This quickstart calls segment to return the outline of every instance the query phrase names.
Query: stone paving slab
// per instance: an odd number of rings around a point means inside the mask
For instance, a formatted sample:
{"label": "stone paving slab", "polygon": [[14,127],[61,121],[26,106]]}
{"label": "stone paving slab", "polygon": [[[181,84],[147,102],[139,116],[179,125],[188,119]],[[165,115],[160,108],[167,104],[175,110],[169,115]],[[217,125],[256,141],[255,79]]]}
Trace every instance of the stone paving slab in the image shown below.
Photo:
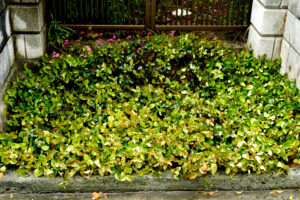
{"label": "stone paving slab", "polygon": [[223,172],[219,172],[214,175],[208,175],[200,177],[193,181],[184,179],[178,180],[174,180],[171,173],[167,171],[160,177],[155,177],[148,175],[141,176],[133,175],[133,182],[122,182],[118,181],[113,177],[108,177],[94,176],[87,179],[80,176],[76,176],[69,180],[66,186],[60,186],[58,185],[64,181],[61,177],[55,178],[42,177],[36,178],[32,174],[25,177],[20,176],[11,171],[6,173],[5,174],[0,182],[0,194],[3,193],[72,193],[77,192],[82,193],[98,191],[107,192],[129,192],[152,191],[195,191],[208,189],[213,190],[226,191],[245,190],[243,191],[260,190],[298,189],[300,188],[300,164],[295,167],[289,169],[288,175],[264,174],[238,174],[233,178]]}
{"label": "stone paving slab", "polygon": [[[269,191],[245,191],[247,192],[239,191],[218,191],[202,192],[188,191],[184,192],[180,191],[168,192],[148,192],[126,193],[106,193],[107,197],[107,200],[300,200],[300,191],[296,190],[292,190],[278,191],[282,193],[276,193]],[[91,193],[58,193],[54,194],[10,194],[0,195],[0,200],[6,200],[10,199],[15,200],[92,200],[92,196]],[[104,199],[103,195],[99,200]]]}

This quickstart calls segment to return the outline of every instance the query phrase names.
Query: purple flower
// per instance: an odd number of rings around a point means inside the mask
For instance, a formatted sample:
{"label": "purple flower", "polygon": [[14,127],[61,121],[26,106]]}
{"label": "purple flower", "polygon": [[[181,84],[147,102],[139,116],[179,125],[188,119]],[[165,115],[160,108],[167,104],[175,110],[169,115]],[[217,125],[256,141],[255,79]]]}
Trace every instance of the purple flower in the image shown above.
{"label": "purple flower", "polygon": [[57,52],[53,51],[52,56],[55,57],[59,57],[59,54]]}
{"label": "purple flower", "polygon": [[128,40],[132,38],[133,37],[130,35],[125,38]]}
{"label": "purple flower", "polygon": [[108,42],[112,42],[116,41],[112,38],[113,39],[108,39]]}
{"label": "purple flower", "polygon": [[145,40],[141,40],[141,42],[139,44],[140,47],[143,47],[144,45]]}
{"label": "purple flower", "polygon": [[147,35],[148,36],[152,35],[152,33],[150,32],[148,32]]}
{"label": "purple flower", "polygon": [[68,45],[69,43],[69,41],[68,40],[64,40],[64,45]]}

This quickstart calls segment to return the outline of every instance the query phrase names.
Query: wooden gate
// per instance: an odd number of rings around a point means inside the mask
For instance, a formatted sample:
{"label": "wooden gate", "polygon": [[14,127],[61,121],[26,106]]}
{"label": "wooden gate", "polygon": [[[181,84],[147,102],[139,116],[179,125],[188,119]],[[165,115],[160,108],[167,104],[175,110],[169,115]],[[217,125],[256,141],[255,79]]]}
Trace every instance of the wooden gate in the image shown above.
{"label": "wooden gate", "polygon": [[86,29],[90,27],[94,29],[135,30],[142,30],[146,29],[157,30],[229,30],[246,28],[250,23],[250,17],[252,0],[47,0],[47,16],[48,21],[55,19],[63,25],[76,29]]}

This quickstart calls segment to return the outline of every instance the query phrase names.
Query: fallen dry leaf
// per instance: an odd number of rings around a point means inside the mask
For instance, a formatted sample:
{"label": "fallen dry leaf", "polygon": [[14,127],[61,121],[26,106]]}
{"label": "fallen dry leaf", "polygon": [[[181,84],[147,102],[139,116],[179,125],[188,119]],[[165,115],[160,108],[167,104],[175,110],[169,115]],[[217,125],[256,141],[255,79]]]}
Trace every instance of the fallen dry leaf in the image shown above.
{"label": "fallen dry leaf", "polygon": [[282,190],[273,190],[269,193],[274,194],[285,192]]}
{"label": "fallen dry leaf", "polygon": [[235,191],[235,193],[240,194],[244,193],[241,191]]}
{"label": "fallen dry leaf", "polygon": [[209,195],[213,195],[218,191],[211,191],[213,192],[208,192]]}
{"label": "fallen dry leaf", "polygon": [[100,197],[101,199],[101,197],[103,194],[103,192],[98,192],[100,193],[94,192],[92,193],[93,199],[94,200],[98,200]]}

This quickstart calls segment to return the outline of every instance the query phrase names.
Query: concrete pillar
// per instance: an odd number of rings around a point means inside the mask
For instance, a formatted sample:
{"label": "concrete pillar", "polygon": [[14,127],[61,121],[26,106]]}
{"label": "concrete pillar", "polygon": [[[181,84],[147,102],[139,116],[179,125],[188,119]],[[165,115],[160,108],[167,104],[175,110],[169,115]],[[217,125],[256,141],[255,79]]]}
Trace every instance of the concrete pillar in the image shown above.
{"label": "concrete pillar", "polygon": [[3,101],[3,97],[5,92],[5,88],[7,84],[5,84],[7,81],[10,73],[11,73],[15,58],[13,42],[11,29],[9,15],[9,10],[8,5],[7,5],[5,0],[0,0],[0,131],[3,131],[3,127],[5,121],[5,117],[4,112],[5,106]]}
{"label": "concrete pillar", "polygon": [[253,49],[255,56],[259,56],[266,55],[267,58],[274,59],[280,56],[281,45],[284,31],[285,22],[287,11],[288,4],[288,0],[254,0],[253,3],[251,17],[251,25],[249,29],[248,45]]}
{"label": "concrete pillar", "polygon": [[283,74],[287,73],[290,79],[296,79],[296,83],[298,88],[300,89],[300,0],[290,0],[290,3],[287,15],[285,29],[283,37],[283,41],[281,49],[281,54],[282,62],[281,71],[279,71]]}
{"label": "concrete pillar", "polygon": [[44,55],[46,48],[46,36],[45,13],[45,0],[9,0],[10,4],[10,16],[12,27],[14,40],[15,50],[16,59],[21,60],[28,60],[37,59]]}

